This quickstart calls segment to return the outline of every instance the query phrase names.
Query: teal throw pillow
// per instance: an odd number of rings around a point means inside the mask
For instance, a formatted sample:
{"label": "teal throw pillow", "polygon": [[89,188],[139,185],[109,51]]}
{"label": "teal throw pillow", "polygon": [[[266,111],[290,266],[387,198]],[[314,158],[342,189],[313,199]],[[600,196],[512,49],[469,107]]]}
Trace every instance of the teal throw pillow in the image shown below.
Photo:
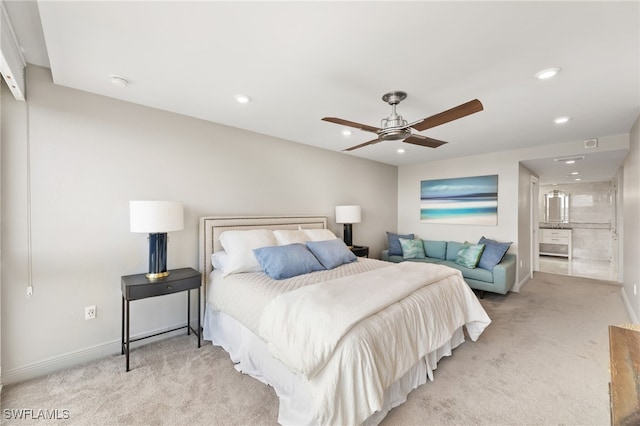
{"label": "teal throw pillow", "polygon": [[455,261],[457,257],[458,253],[465,245],[465,244],[459,242],[449,241],[448,240],[446,247],[446,260]]}
{"label": "teal throw pillow", "polygon": [[425,251],[426,257],[438,259],[445,260],[446,256],[447,246],[447,241],[441,241],[423,240],[424,249]]}
{"label": "teal throw pillow", "polygon": [[402,254],[404,259],[424,259],[425,255],[424,248],[422,240],[418,239],[412,239],[398,238],[402,248]]}
{"label": "teal throw pillow", "polygon": [[473,269],[477,266],[485,246],[484,244],[479,244],[475,245],[465,245],[458,253],[455,262],[457,264],[468,268]]}

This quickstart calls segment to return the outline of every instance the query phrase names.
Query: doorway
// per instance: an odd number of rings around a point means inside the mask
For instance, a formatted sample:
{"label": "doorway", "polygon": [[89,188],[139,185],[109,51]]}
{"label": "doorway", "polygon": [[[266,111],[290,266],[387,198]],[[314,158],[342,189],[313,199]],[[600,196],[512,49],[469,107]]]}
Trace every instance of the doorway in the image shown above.
{"label": "doorway", "polygon": [[[541,255],[536,251],[538,271],[564,275],[582,277],[617,282],[619,269],[618,260],[617,215],[617,186],[615,181],[596,182],[548,185],[539,185],[539,192],[537,200],[537,209],[541,227],[553,228],[558,227],[571,231],[572,251],[571,256],[567,257],[559,256]],[[567,220],[560,222],[546,221],[544,213],[544,194],[554,191],[561,191],[566,194],[569,201],[569,216]],[[540,242],[538,237],[536,244]]]}

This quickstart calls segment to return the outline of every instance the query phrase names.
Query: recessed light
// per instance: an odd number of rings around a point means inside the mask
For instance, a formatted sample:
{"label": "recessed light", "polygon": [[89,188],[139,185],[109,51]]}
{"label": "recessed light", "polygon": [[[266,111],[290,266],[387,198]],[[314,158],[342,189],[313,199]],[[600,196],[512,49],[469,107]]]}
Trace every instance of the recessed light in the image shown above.
{"label": "recessed light", "polygon": [[251,101],[251,99],[250,97],[246,95],[239,94],[234,96],[237,102],[242,103],[247,103]]}
{"label": "recessed light", "polygon": [[578,175],[581,173],[577,171],[573,171],[575,172],[571,172],[571,175],[575,175],[573,176]]}
{"label": "recessed light", "polygon": [[576,161],[574,160],[567,160],[566,159],[565,164],[575,164]]}
{"label": "recessed light", "polygon": [[342,132],[343,135],[346,136],[350,136],[352,133],[352,131],[348,129],[344,129]]}
{"label": "recessed light", "polygon": [[124,77],[118,75],[112,74],[113,75],[109,75],[109,79],[111,82],[113,84],[120,87],[126,87],[129,83],[128,79]]}
{"label": "recessed light", "polygon": [[570,117],[566,116],[562,116],[564,117],[559,117],[555,119],[554,118],[554,123],[558,124],[562,124],[567,123],[570,119]]}
{"label": "recessed light", "polygon": [[554,161],[559,162],[564,162],[567,164],[571,164],[576,163],[574,162],[578,160],[582,160],[586,157],[582,156],[575,156],[571,157],[567,157],[555,158]]}
{"label": "recessed light", "polygon": [[580,181],[583,179],[579,178],[575,178],[575,181]]}
{"label": "recessed light", "polygon": [[555,76],[560,72],[560,68],[556,67],[554,67],[550,68],[544,69],[535,74],[536,79],[544,80],[549,79]]}
{"label": "recessed light", "polygon": [[405,149],[401,148],[399,148],[398,150],[397,148],[397,153],[401,154],[405,153]]}

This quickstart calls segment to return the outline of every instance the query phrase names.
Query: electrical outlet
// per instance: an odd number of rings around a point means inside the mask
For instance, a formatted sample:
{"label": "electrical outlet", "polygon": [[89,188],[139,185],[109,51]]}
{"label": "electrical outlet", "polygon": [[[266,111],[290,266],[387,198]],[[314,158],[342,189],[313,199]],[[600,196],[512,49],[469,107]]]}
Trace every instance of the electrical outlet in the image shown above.
{"label": "electrical outlet", "polygon": [[29,297],[33,295],[33,287],[29,285],[28,287],[27,285],[26,296],[27,297]]}
{"label": "electrical outlet", "polygon": [[96,306],[94,305],[90,306],[86,306],[85,309],[85,320],[88,320],[95,319],[97,315],[96,314]]}

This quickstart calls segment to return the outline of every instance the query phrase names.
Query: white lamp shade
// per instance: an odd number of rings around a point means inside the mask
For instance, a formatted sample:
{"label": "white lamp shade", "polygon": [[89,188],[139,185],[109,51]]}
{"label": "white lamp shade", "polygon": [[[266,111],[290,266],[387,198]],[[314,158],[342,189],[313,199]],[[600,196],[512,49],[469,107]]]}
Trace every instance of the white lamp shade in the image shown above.
{"label": "white lamp shade", "polygon": [[356,205],[347,205],[343,206],[336,206],[335,211],[336,223],[344,223],[348,224],[359,223],[361,222],[361,207]]}
{"label": "white lamp shade", "polygon": [[183,206],[181,202],[165,201],[130,201],[130,228],[131,232],[146,233],[163,233],[177,231],[184,229]]}

